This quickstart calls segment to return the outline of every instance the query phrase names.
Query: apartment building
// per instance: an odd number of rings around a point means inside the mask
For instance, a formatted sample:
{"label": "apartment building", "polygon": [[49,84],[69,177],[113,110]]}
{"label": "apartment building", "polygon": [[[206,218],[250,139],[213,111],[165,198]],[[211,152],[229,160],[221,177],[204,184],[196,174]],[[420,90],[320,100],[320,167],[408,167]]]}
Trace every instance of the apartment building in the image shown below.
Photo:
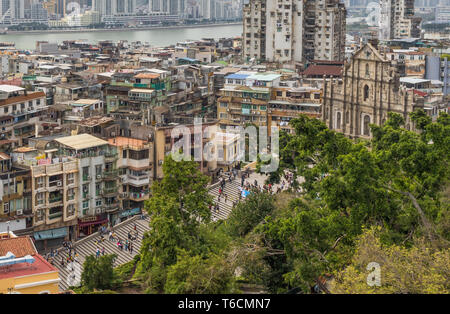
{"label": "apartment building", "polygon": [[[217,119],[212,121],[204,121],[201,123],[201,127],[192,123],[185,123],[182,125],[188,129],[191,137],[190,142],[191,148],[190,157],[198,156],[201,161],[197,161],[199,166],[199,170],[203,173],[211,176],[215,175],[218,168],[217,164],[217,160],[208,161],[204,156],[205,146],[215,142],[215,136],[218,130],[218,123]],[[177,141],[181,139],[181,134],[177,137],[172,137],[172,134],[175,128],[181,124],[176,123],[172,123],[164,125],[156,125],[154,131],[154,173],[154,180],[161,179],[163,178],[163,164],[165,156],[171,153],[174,145]]]}
{"label": "apartment building", "polygon": [[379,39],[385,41],[393,39],[410,38],[420,38],[420,31],[421,18],[414,15],[414,0],[380,0],[381,13],[380,16],[380,22]]}
{"label": "apartment building", "polygon": [[0,232],[13,231],[19,234],[24,234],[32,232],[32,222],[31,183],[30,170],[25,167],[21,167],[17,165],[13,165],[11,156],[0,151]]}
{"label": "apartment building", "polygon": [[56,155],[75,158],[78,162],[78,180],[79,192],[78,205],[78,225],[77,236],[84,236],[96,231],[100,225],[104,225],[108,223],[115,224],[114,216],[120,209],[120,203],[118,199],[119,177],[117,165],[117,148],[111,145],[106,141],[88,134],[80,134],[71,136],[57,138],[51,143],[51,147],[57,150]]}
{"label": "apartment building", "polygon": [[47,108],[46,101],[46,96],[44,92],[30,92],[23,88],[11,85],[0,85],[0,129],[1,137],[17,140],[19,145],[23,145],[27,143],[27,138],[33,136],[35,133],[35,126],[39,121],[40,116],[44,113]]}
{"label": "apartment building", "polygon": [[243,37],[243,57],[248,60],[253,59],[262,61],[286,63],[302,63],[313,60],[330,60],[343,61],[345,56],[345,44],[346,12],[344,4],[337,0],[306,0],[302,1],[288,0],[269,1],[265,0],[250,0],[244,6]]}
{"label": "apartment building", "polygon": [[59,246],[65,240],[76,239],[75,226],[77,224],[78,200],[79,195],[78,186],[78,161],[70,157],[57,157],[55,154],[56,150],[46,146],[42,149],[27,147],[21,147],[16,149],[12,152],[14,164],[29,170],[30,176],[31,203],[33,218],[33,236],[36,242],[36,248],[45,250],[48,248]]}
{"label": "apartment building", "polygon": [[120,196],[121,207],[122,211],[113,216],[114,221],[118,219],[123,220],[129,216],[141,213],[144,208],[144,201],[149,199],[150,189],[152,183],[153,157],[153,147],[148,142],[143,140],[125,137],[116,137],[108,140],[110,145],[117,147],[118,155],[117,166],[119,171],[120,181],[120,186],[117,191]]}
{"label": "apartment building", "polygon": [[288,86],[280,86],[273,89],[272,98],[268,104],[268,125],[276,126],[281,130],[291,133],[294,130],[289,125],[289,121],[297,117],[301,114],[305,114],[311,117],[320,118],[321,114],[322,90],[318,88],[309,86],[299,86],[293,82],[282,84]]}

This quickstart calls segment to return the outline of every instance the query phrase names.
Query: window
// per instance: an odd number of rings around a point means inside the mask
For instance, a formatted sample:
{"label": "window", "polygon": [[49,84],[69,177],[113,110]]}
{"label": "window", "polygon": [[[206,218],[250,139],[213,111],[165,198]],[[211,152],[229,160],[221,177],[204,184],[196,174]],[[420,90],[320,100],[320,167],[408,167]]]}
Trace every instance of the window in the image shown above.
{"label": "window", "polygon": [[75,205],[73,204],[69,204],[67,207],[67,211],[66,215],[69,216],[73,216],[75,213]]}
{"label": "window", "polygon": [[36,185],[38,189],[43,188],[44,188],[45,184],[45,178],[43,177],[39,177],[37,178],[36,179]]}
{"label": "window", "polygon": [[102,204],[102,199],[97,199],[96,202],[96,207],[100,207]]}
{"label": "window", "polygon": [[43,205],[45,202],[45,193],[37,193],[36,196],[36,204],[39,205]]}
{"label": "window", "polygon": [[95,166],[96,172],[96,177],[100,176],[102,173],[102,165],[97,165]]}
{"label": "window", "polygon": [[122,153],[122,158],[125,159],[127,158],[127,150],[124,149]]}
{"label": "window", "polygon": [[71,189],[68,189],[67,192],[67,200],[74,200],[75,196],[75,191],[72,187]]}
{"label": "window", "polygon": [[370,70],[368,62],[365,67],[365,74],[366,76],[370,76]]}
{"label": "window", "polygon": [[5,202],[7,203],[4,203],[3,208],[3,212],[4,214],[8,214],[9,212],[10,207],[9,206],[9,202]]}
{"label": "window", "polygon": [[370,121],[370,117],[369,115],[365,115],[363,121],[363,135],[368,136],[370,136],[370,125],[369,127]]}
{"label": "window", "polygon": [[341,129],[341,112],[337,112],[336,119],[336,129]]}
{"label": "window", "polygon": [[66,179],[67,179],[67,183],[68,185],[73,184],[74,184],[74,173],[68,173]]}
{"label": "window", "polygon": [[89,201],[84,201],[82,205],[83,207],[83,209],[87,209],[89,206]]}
{"label": "window", "polygon": [[366,85],[364,87],[364,101],[366,101],[369,97],[369,87],[370,86]]}

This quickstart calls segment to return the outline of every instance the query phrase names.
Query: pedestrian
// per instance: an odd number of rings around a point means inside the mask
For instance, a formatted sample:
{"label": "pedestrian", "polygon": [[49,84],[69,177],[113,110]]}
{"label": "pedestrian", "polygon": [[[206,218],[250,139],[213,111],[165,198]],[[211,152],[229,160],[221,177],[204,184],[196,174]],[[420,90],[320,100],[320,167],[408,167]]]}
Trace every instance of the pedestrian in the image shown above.
{"label": "pedestrian", "polygon": [[106,248],[102,247],[102,253],[101,251],[102,256],[105,255],[105,249]]}
{"label": "pedestrian", "polygon": [[133,251],[133,245],[134,244],[130,243],[130,252],[132,255]]}
{"label": "pedestrian", "polygon": [[100,250],[101,249],[97,248],[96,253],[96,258],[99,258],[100,254]]}

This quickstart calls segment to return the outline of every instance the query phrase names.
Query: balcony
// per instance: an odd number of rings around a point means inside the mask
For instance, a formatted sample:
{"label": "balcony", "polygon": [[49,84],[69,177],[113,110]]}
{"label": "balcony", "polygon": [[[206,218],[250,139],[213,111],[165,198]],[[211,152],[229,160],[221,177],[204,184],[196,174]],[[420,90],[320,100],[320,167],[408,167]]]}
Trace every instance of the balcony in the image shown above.
{"label": "balcony", "polygon": [[92,180],[91,179],[91,177],[87,174],[83,174],[82,178],[83,180],[83,182],[88,181]]}
{"label": "balcony", "polygon": [[104,197],[109,196],[113,196],[118,194],[118,187],[114,186],[115,187],[107,187],[103,188],[101,193]]}
{"label": "balcony", "polygon": [[141,201],[148,200],[149,199],[150,193],[148,190],[145,190],[141,192],[130,192],[128,193],[130,201],[131,200],[137,201]]}
{"label": "balcony", "polygon": [[105,180],[113,180],[117,179],[118,175],[118,170],[107,170],[109,171],[104,171],[102,174],[102,178]]}
{"label": "balcony", "polygon": [[55,203],[62,202],[63,198],[63,196],[61,195],[57,195],[59,196],[52,196],[54,197],[50,196],[49,199],[49,204],[53,204]]}
{"label": "balcony", "polygon": [[48,219],[50,220],[62,217],[63,216],[63,212],[61,211],[62,212],[53,213],[55,214],[50,214],[48,215]]}
{"label": "balcony", "polygon": [[146,185],[150,184],[150,179],[147,173],[146,175],[137,176],[129,175],[128,174],[126,183],[131,184],[137,186]]}
{"label": "balcony", "polygon": [[112,203],[107,204],[109,203],[107,203],[103,205],[104,210],[109,213],[112,212],[113,212],[119,209],[119,204],[120,206],[119,202],[114,202]]}

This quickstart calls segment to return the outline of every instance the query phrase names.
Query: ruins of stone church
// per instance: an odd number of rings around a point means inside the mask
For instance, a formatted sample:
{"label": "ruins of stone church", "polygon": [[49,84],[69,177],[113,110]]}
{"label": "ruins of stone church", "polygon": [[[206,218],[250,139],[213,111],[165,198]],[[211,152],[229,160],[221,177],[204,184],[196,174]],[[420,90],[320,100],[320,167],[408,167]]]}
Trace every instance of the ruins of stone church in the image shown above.
{"label": "ruins of stone church", "polygon": [[405,127],[410,130],[415,130],[408,113],[424,107],[424,99],[416,94],[413,89],[408,89],[400,85],[400,78],[395,64],[382,55],[372,44],[368,43],[355,53],[349,62],[345,62],[341,79],[324,80],[323,93],[322,119],[329,128],[345,134],[351,138],[371,138],[370,124],[382,125],[388,119],[388,112],[394,112],[402,115],[405,120]]}

